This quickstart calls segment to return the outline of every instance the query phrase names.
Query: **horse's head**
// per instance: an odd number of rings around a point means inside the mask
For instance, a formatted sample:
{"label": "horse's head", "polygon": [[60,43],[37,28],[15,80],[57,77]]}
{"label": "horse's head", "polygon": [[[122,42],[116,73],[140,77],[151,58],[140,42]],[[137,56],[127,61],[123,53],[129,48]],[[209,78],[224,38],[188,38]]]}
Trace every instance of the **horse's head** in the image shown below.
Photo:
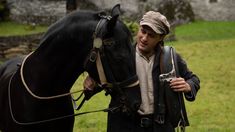
{"label": "horse's head", "polygon": [[135,61],[134,52],[132,44],[132,38],[131,34],[126,26],[118,19],[120,11],[120,6],[118,5],[112,9],[111,16],[108,16],[103,14],[99,14],[100,19],[95,29],[94,34],[93,48],[88,58],[88,62],[86,64],[94,62],[97,68],[88,68],[88,72],[95,80],[101,84],[108,94],[111,94],[113,101],[117,103],[122,104],[125,106],[123,110],[131,110],[136,111],[140,103],[140,91],[138,83],[138,79],[136,75],[135,65]]}
{"label": "horse's head", "polygon": [[[120,5],[115,5],[110,14],[106,16],[105,12],[77,11],[69,14],[49,27],[48,31],[46,32],[41,40],[40,47],[27,59],[27,63],[24,69],[32,69],[32,65],[37,65],[31,70],[41,74],[37,74],[32,77],[30,76],[26,77],[26,81],[30,79],[33,84],[30,84],[44,89],[42,93],[47,93],[48,89],[55,90],[50,93],[63,93],[69,91],[79,75],[86,70],[89,74],[92,77],[106,89],[111,95],[113,100],[121,101],[128,105],[124,106],[131,106],[131,109],[136,110],[140,102],[140,91],[137,76],[136,77],[134,50],[132,46],[132,37],[130,32],[123,22],[118,19],[120,12]],[[46,74],[47,78],[44,78]],[[52,86],[55,89],[51,89]]]}

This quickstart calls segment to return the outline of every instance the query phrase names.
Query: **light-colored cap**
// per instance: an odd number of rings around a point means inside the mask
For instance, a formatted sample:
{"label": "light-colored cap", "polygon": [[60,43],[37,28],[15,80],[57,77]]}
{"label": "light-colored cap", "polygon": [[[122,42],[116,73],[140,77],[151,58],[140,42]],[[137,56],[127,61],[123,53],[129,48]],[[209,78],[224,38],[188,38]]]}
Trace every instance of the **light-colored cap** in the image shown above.
{"label": "light-colored cap", "polygon": [[141,27],[142,25],[146,25],[153,29],[154,32],[155,30],[155,33],[160,34],[165,34],[165,35],[169,33],[170,29],[170,25],[165,16],[158,12],[150,11],[148,11],[148,12],[144,14],[142,20],[141,18],[140,23]]}

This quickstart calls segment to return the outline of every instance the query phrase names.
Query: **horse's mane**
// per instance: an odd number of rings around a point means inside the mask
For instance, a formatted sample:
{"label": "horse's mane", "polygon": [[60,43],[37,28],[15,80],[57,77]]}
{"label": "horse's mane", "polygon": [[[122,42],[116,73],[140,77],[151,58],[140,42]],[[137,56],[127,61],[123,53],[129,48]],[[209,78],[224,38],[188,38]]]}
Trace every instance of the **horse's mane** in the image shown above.
{"label": "horse's mane", "polygon": [[[65,36],[66,38],[66,33],[64,31],[72,25],[82,23],[80,24],[85,24],[81,22],[83,22],[87,20],[94,19],[98,19],[97,12],[94,12],[86,10],[81,10],[83,11],[75,11],[62,18],[55,23],[50,26],[49,27],[47,31],[42,37],[39,46],[40,44],[40,46],[46,42],[51,41],[49,40],[56,38],[54,37],[60,33],[64,33],[63,36],[63,40]],[[85,31],[90,30],[88,26]],[[85,29],[81,28],[81,30],[85,30]],[[83,20],[84,21],[79,21],[79,20]]]}
{"label": "horse's mane", "polygon": [[[90,33],[90,34],[86,36],[92,36],[93,31],[95,28],[96,24],[93,24],[101,18],[97,15],[100,14],[106,14],[104,11],[96,12],[88,10],[78,10],[80,11],[75,11],[62,18],[55,23],[51,25],[48,29],[48,30],[42,37],[39,45],[41,46],[37,49],[39,49],[43,47],[48,43],[51,43],[51,41],[55,40],[59,42],[58,38],[59,39],[64,40],[71,40],[71,37],[76,37],[70,35],[76,35],[80,33]],[[122,21],[118,20],[120,26],[117,28],[123,28],[123,31],[127,33],[129,37],[131,42],[133,42],[132,34]],[[79,32],[77,31],[75,31],[75,28],[78,27],[79,25]],[[59,37],[55,37],[60,35],[61,36],[64,36],[60,38]],[[79,33],[70,33],[73,32],[77,32]],[[89,20],[93,20],[93,21],[89,21]]]}

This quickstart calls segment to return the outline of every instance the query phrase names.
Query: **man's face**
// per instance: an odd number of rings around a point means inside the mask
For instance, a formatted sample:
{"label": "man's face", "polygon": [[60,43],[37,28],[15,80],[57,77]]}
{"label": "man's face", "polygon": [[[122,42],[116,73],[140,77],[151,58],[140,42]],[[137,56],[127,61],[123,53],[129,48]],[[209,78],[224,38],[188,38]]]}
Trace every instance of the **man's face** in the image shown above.
{"label": "man's face", "polygon": [[160,35],[155,33],[149,26],[142,25],[144,26],[140,26],[140,28],[137,34],[137,46],[140,52],[147,57],[152,55],[154,52],[154,50],[156,46],[163,38],[164,37]]}

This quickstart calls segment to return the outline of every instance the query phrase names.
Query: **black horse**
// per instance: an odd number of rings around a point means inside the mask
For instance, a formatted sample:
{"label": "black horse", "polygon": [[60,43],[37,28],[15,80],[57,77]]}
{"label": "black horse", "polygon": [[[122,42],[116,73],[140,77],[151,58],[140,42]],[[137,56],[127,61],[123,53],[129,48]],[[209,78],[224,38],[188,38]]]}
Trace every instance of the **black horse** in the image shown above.
{"label": "black horse", "polygon": [[[20,57],[12,59],[3,64],[0,69],[0,129],[4,132],[28,132],[37,131],[41,132],[46,131],[56,132],[63,131],[69,132],[73,131],[74,117],[70,116],[66,118],[62,118],[74,114],[73,106],[71,100],[71,96],[58,96],[69,92],[72,86],[81,73],[86,71],[110,93],[113,99],[118,101],[121,105],[120,109],[132,110],[136,111],[140,100],[138,81],[136,75],[133,49],[131,43],[132,38],[128,28],[118,18],[120,11],[119,4],[112,9],[110,17],[103,12],[77,11],[68,15],[51,26],[41,39],[40,46],[31,54],[25,57]],[[101,59],[100,63],[103,64],[104,75],[107,80],[107,84],[102,81],[96,66],[97,59]],[[107,86],[111,83],[111,87]]]}

